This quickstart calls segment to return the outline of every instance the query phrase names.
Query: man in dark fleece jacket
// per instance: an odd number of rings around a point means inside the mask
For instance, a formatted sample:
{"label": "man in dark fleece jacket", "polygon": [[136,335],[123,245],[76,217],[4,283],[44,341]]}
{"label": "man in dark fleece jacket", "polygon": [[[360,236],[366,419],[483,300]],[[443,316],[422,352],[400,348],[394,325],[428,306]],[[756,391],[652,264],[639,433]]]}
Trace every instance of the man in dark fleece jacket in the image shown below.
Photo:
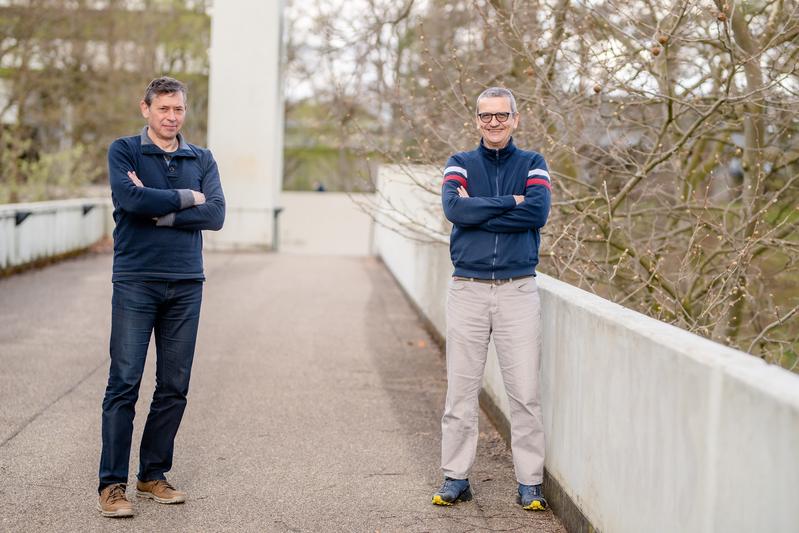
{"label": "man in dark fleece jacket", "polygon": [[188,144],[180,133],[186,112],[187,86],[175,79],[164,77],[151,81],[139,106],[147,124],[139,135],[117,139],[108,149],[109,173],[115,219],[112,312],[109,379],[103,402],[102,427],[102,451],[99,470],[99,510],[103,516],[124,517],[133,515],[133,508],[126,495],[134,412],[151,334],[154,332],[157,353],[155,390],[140,444],[137,496],[168,504],[185,502],[186,495],[173,487],[164,476],[172,467],[174,442],[186,404],[200,311],[203,281],[202,230],[219,230],[224,222],[225,202],[216,163],[209,150]]}
{"label": "man in dark fleece jacket", "polygon": [[442,468],[445,479],[441,488],[433,496],[433,504],[448,505],[473,498],[468,477],[475,458],[478,435],[478,397],[481,387],[489,342],[493,338],[510,407],[511,443],[518,488],[517,501],[527,510],[544,510],[548,506],[542,492],[544,460],[544,437],[539,389],[540,347],[540,303],[535,277],[541,228],[545,225],[550,209],[550,178],[546,162],[541,154],[516,148],[511,135],[520,122],[515,100],[510,90],[496,87],[485,90],[477,99],[476,127],[483,138],[476,150],[454,154],[447,162],[442,189],[442,202],[445,215],[453,224],[450,241],[451,258],[455,268],[448,294],[446,312],[446,349],[448,388],[442,424]]}

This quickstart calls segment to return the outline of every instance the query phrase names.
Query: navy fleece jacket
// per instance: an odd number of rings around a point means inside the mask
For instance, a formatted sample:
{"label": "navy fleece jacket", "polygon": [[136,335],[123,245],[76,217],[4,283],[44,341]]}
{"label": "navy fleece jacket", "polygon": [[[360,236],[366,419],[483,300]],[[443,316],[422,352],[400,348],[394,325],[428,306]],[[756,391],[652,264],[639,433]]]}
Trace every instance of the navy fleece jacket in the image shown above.
{"label": "navy fleece jacket", "polygon": [[[117,139],[111,145],[108,153],[109,175],[115,219],[114,243],[113,281],[132,280],[204,280],[201,230],[219,230],[223,225],[225,213],[225,201],[216,162],[209,150],[185,142],[181,136],[178,150],[168,154],[151,142],[145,128],[140,135]],[[202,192],[206,198],[205,204],[195,205],[192,190]],[[126,174],[134,170],[145,187],[137,187]]]}
{"label": "navy fleece jacket", "polygon": [[[547,165],[542,155],[536,152],[518,149],[511,138],[507,147],[498,150],[485,147],[483,142],[473,151],[457,153],[447,160],[442,188],[442,202],[445,215],[453,224],[450,240],[451,259],[455,268],[453,275],[483,279],[502,279],[535,275],[540,241],[540,229],[546,224],[551,202],[551,183]],[[460,186],[465,187],[470,197],[461,198],[457,192]],[[524,195],[523,202],[517,205],[513,195]]]}

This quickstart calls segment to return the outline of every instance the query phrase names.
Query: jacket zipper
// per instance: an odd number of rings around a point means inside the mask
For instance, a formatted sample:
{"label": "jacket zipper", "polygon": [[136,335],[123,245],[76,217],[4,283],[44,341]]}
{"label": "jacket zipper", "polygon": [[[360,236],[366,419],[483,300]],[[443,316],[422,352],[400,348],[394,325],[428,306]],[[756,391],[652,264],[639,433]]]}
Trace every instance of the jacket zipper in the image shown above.
{"label": "jacket zipper", "polygon": [[[496,179],[495,197],[499,197],[499,150],[495,148],[496,162],[496,166],[495,181]],[[495,279],[495,265],[497,256],[498,246],[498,233],[495,233],[495,244],[492,261],[492,266],[491,279]]]}

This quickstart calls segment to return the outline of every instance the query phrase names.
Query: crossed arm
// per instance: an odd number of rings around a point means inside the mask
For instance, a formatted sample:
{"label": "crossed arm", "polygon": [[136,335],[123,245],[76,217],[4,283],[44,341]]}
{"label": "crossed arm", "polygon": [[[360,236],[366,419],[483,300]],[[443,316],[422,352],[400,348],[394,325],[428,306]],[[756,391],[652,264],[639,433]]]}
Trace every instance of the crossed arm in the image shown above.
{"label": "crossed arm", "polygon": [[[195,206],[203,204],[206,200],[205,196],[202,192],[186,189],[184,190],[191,194],[192,200],[191,206]],[[135,171],[128,171],[127,175],[136,187],[145,188],[144,184],[138,177]],[[180,193],[183,190],[176,190]]]}
{"label": "crossed arm", "polygon": [[146,187],[135,173],[133,160],[126,152],[123,145],[114,143],[109,151],[109,172],[111,188],[116,201],[122,209],[136,215],[155,220],[157,226],[167,226],[191,230],[219,230],[224,222],[225,204],[216,163],[209,154],[199,192],[188,189],[161,189]]}
{"label": "crossed arm", "polygon": [[[550,204],[550,195],[549,190],[540,185],[528,187],[524,196],[518,196],[517,205],[512,209],[481,224],[479,228],[483,230],[499,233],[510,233],[525,232],[529,230],[538,229],[545,225],[548,217]],[[464,188],[462,194],[469,195]]]}
{"label": "crossed arm", "polygon": [[466,227],[477,227],[495,217],[503,214],[514,208],[524,198],[520,196],[508,195],[496,197],[470,197],[463,186],[456,187],[456,181],[445,181],[442,195],[442,200],[445,217],[455,224]]}
{"label": "crossed arm", "polygon": [[[174,211],[155,218],[157,226],[179,228],[189,230],[220,230],[223,224],[225,213],[225,202],[218,174],[216,163],[213,161],[211,172],[207,172],[203,180],[202,188],[208,193],[208,197],[204,192],[191,190],[194,202],[190,207]],[[146,188],[134,171],[129,171],[128,176],[137,188]]]}
{"label": "crossed arm", "polygon": [[522,232],[543,227],[546,223],[548,217],[550,202],[549,190],[540,184],[527,187],[525,195],[512,195],[496,197],[470,197],[465,187],[461,186],[455,187],[454,183],[445,183],[443,194],[444,211],[447,218],[456,225],[499,233],[511,233]]}
{"label": "crossed arm", "polygon": [[456,225],[500,233],[524,232],[545,226],[549,210],[549,191],[542,186],[534,186],[528,187],[525,195],[511,195],[496,197],[470,197],[465,187],[461,186],[455,187],[455,183],[445,183],[443,194],[445,216]]}
{"label": "crossed arm", "polygon": [[211,230],[216,231],[222,228],[225,216],[225,200],[220,180],[217,164],[209,154],[204,166],[204,173],[201,182],[201,192],[204,196],[204,201],[188,209],[176,211],[158,219],[157,226],[167,226],[189,230]]}

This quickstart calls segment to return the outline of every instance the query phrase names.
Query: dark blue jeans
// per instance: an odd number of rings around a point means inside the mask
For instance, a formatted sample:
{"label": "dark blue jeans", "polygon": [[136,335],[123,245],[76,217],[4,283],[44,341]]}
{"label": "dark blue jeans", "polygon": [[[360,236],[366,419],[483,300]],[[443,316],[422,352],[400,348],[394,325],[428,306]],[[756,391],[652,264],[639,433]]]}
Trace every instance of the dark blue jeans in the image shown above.
{"label": "dark blue jeans", "polygon": [[99,490],[112,483],[127,483],[135,406],[137,400],[151,334],[154,332],[157,353],[155,390],[141,441],[139,480],[146,481],[164,478],[164,474],[171,469],[175,439],[186,405],[200,312],[203,282],[194,280],[174,281],[118,281],[113,284],[110,354],[111,362],[108,382],[103,403],[102,426],[102,451],[99,472]]}

